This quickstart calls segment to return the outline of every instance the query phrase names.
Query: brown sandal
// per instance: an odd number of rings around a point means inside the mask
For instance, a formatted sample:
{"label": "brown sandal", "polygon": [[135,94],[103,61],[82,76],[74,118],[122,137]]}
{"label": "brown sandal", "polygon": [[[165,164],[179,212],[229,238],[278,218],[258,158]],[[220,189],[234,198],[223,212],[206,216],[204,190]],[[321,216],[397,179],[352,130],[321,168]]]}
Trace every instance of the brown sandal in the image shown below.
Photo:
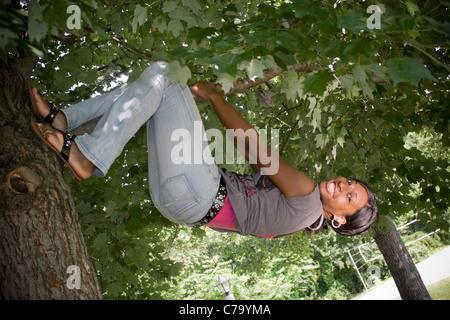
{"label": "brown sandal", "polygon": [[62,134],[64,138],[63,146],[61,151],[58,150],[45,139],[40,130],[37,122],[31,119],[31,126],[33,130],[41,140],[55,152],[58,156],[68,167],[70,173],[74,179],[79,183],[82,179],[74,170],[70,165],[69,162],[70,148],[76,136],[68,133],[65,133],[55,128],[54,129]]}
{"label": "brown sandal", "polygon": [[52,125],[57,115],[60,111],[57,107],[54,106],[51,102],[49,103],[50,109],[50,111],[46,117],[41,116],[41,115],[38,110],[36,104],[32,90],[31,85],[29,88],[29,93],[31,105],[32,110],[39,122],[44,123],[46,123]]}

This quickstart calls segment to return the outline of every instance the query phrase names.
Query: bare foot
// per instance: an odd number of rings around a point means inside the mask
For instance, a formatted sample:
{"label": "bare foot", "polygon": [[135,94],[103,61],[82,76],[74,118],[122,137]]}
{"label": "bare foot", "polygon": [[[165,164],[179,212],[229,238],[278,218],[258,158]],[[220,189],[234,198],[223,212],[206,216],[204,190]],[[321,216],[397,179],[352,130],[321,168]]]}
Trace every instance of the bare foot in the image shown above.
{"label": "bare foot", "polygon": [[[44,118],[49,114],[50,110],[50,105],[45,101],[42,98],[39,94],[36,88],[32,88],[31,92],[34,98],[36,106],[40,115]],[[58,112],[52,124],[52,126],[64,132],[67,132],[67,120],[63,112]]]}
{"label": "bare foot", "polygon": [[[83,155],[74,141],[71,146],[70,151],[69,158],[68,162],[70,166],[80,178],[85,179],[92,175],[94,165]],[[38,125],[43,137],[57,150],[61,151],[63,149],[64,139],[63,134],[51,126],[52,125],[38,123]]]}

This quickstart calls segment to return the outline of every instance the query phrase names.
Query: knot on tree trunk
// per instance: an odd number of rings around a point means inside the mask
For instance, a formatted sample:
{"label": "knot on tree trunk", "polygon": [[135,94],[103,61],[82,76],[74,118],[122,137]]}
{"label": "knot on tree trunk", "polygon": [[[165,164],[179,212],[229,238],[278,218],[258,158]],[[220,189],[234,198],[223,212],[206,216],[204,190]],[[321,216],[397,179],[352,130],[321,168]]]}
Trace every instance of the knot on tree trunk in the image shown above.
{"label": "knot on tree trunk", "polygon": [[6,176],[6,182],[9,189],[18,194],[32,193],[40,186],[42,182],[40,176],[31,169],[27,167],[19,167],[9,172]]}

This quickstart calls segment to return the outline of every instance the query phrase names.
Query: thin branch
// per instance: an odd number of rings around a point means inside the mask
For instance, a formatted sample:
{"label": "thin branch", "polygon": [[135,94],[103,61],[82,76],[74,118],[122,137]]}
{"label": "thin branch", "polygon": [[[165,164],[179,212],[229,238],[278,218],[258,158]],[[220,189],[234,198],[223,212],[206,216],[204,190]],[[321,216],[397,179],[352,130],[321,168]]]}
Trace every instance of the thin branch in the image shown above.
{"label": "thin branch", "polygon": [[288,123],[283,120],[276,115],[271,112],[269,108],[270,107],[267,107],[263,106],[262,109],[263,107],[266,111],[272,118],[277,120],[284,125],[285,125],[290,128],[292,128],[292,126]]}
{"label": "thin branch", "polygon": [[286,147],[290,137],[295,128],[297,128],[298,125],[300,121],[300,119],[299,118],[293,126],[290,126],[289,124],[290,129],[284,140],[281,144],[281,146],[279,150],[279,154],[283,154],[285,147]]}
{"label": "thin branch", "polygon": [[[275,77],[280,75],[286,71],[285,69],[281,68],[275,69],[270,69],[264,72],[263,78],[254,78],[242,80],[235,83],[234,86],[227,94],[243,93],[249,89],[255,87],[272,79]],[[312,71],[306,63],[298,63],[293,65],[291,69],[297,72],[310,72]],[[385,80],[376,76],[370,76],[371,80],[375,83],[386,83]],[[203,100],[195,98],[197,102],[201,101]]]}
{"label": "thin branch", "polygon": [[117,43],[128,48],[129,49],[138,53],[145,56],[146,58],[153,59],[153,56],[137,48],[122,40],[118,39],[119,38],[112,36],[114,37],[111,37],[112,40]]}
{"label": "thin branch", "polygon": [[[263,78],[255,78],[238,81],[231,90],[228,94],[239,93],[243,93],[249,89],[259,85],[266,82],[275,77],[286,71],[281,68],[277,69],[270,69],[264,72]],[[309,66],[305,63],[299,63],[293,66],[291,70],[297,71],[295,72],[309,71]]]}

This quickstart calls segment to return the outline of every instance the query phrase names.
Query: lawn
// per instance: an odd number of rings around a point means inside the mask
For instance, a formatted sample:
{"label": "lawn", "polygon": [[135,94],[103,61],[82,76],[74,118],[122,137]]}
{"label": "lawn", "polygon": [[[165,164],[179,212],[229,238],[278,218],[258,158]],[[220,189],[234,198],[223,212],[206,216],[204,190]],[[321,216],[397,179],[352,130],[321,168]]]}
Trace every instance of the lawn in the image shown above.
{"label": "lawn", "polygon": [[433,300],[450,300],[450,276],[449,278],[442,280],[427,287],[429,293]]}

